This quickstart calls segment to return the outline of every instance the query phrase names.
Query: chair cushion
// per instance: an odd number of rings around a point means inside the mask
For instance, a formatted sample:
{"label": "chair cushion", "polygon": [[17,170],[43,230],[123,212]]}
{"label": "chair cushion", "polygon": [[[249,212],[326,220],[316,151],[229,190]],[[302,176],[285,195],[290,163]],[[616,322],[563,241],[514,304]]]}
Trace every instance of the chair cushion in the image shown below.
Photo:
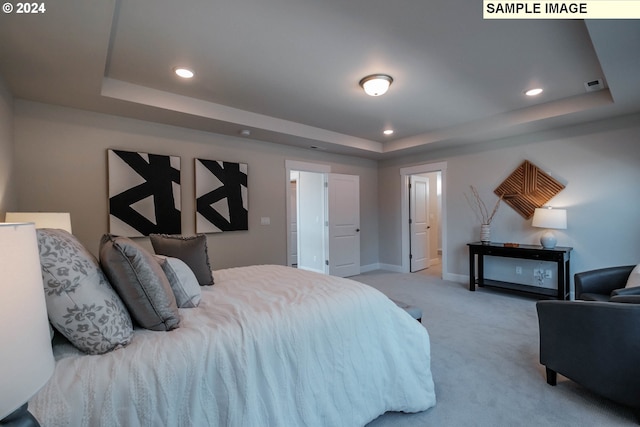
{"label": "chair cushion", "polygon": [[625,288],[637,287],[640,286],[640,264],[638,264],[632,271],[627,280]]}
{"label": "chair cushion", "polygon": [[609,301],[610,296],[609,295],[593,293],[583,293],[580,295],[580,299],[586,301]]}

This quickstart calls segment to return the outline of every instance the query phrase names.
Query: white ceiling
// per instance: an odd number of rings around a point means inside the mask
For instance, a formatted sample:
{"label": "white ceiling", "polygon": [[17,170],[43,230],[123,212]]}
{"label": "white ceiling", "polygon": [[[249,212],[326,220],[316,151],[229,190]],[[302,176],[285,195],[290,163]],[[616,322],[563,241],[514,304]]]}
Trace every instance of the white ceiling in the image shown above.
{"label": "white ceiling", "polygon": [[[640,21],[522,20],[482,20],[482,3],[463,0],[321,0],[170,0],[104,1],[60,0],[46,3],[46,13],[37,15],[0,14],[0,73],[15,97],[238,136],[242,129],[252,130],[251,138],[373,158],[381,158],[514,135],[640,111]],[[357,84],[362,77],[375,73],[389,74],[395,79],[387,95],[369,98]],[[193,80],[185,81],[173,76],[172,69],[181,64],[197,72]],[[606,89],[587,93],[583,82],[604,78]],[[525,97],[523,91],[536,85],[546,89],[536,98]],[[381,133],[387,126],[396,130],[390,138]]]}

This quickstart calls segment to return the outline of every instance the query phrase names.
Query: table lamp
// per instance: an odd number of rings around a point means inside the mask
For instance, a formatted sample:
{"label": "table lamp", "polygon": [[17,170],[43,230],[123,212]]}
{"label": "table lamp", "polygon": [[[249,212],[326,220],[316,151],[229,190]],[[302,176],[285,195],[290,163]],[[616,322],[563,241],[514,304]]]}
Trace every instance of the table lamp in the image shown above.
{"label": "table lamp", "polygon": [[62,229],[72,234],[71,225],[70,213],[48,212],[7,212],[5,218],[5,222],[34,222],[37,229],[44,228]]}
{"label": "table lamp", "polygon": [[532,226],[546,229],[542,234],[540,240],[541,245],[546,249],[551,249],[555,248],[557,241],[556,237],[551,229],[567,229],[567,217],[565,209],[554,209],[550,207],[545,207],[543,208],[536,208],[533,215]]}
{"label": "table lamp", "polygon": [[39,426],[38,422],[27,410],[28,401],[49,379],[53,372],[55,363],[52,350],[36,233],[34,223],[0,223],[0,425]]}

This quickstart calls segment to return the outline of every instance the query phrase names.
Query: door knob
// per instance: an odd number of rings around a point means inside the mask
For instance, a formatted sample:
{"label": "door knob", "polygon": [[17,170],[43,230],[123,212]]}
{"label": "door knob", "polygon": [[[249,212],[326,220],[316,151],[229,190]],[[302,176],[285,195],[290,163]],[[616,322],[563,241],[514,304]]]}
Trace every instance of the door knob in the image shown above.
{"label": "door knob", "polygon": [[360,229],[359,228],[354,231],[359,232],[360,232]]}

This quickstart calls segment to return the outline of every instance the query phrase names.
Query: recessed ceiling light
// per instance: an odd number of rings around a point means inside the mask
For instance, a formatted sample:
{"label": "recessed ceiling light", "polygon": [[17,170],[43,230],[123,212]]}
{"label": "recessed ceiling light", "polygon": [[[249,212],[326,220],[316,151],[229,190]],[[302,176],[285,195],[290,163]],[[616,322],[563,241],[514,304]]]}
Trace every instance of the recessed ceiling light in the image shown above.
{"label": "recessed ceiling light", "polygon": [[383,131],[384,135],[392,135],[394,132],[394,130],[392,129],[387,129]]}
{"label": "recessed ceiling light", "polygon": [[544,89],[540,88],[532,88],[534,89],[527,90],[525,93],[525,95],[530,96],[536,96],[542,93]]}
{"label": "recessed ceiling light", "polygon": [[191,70],[183,67],[176,67],[174,70],[175,74],[182,78],[188,79],[193,77],[195,73]]}

